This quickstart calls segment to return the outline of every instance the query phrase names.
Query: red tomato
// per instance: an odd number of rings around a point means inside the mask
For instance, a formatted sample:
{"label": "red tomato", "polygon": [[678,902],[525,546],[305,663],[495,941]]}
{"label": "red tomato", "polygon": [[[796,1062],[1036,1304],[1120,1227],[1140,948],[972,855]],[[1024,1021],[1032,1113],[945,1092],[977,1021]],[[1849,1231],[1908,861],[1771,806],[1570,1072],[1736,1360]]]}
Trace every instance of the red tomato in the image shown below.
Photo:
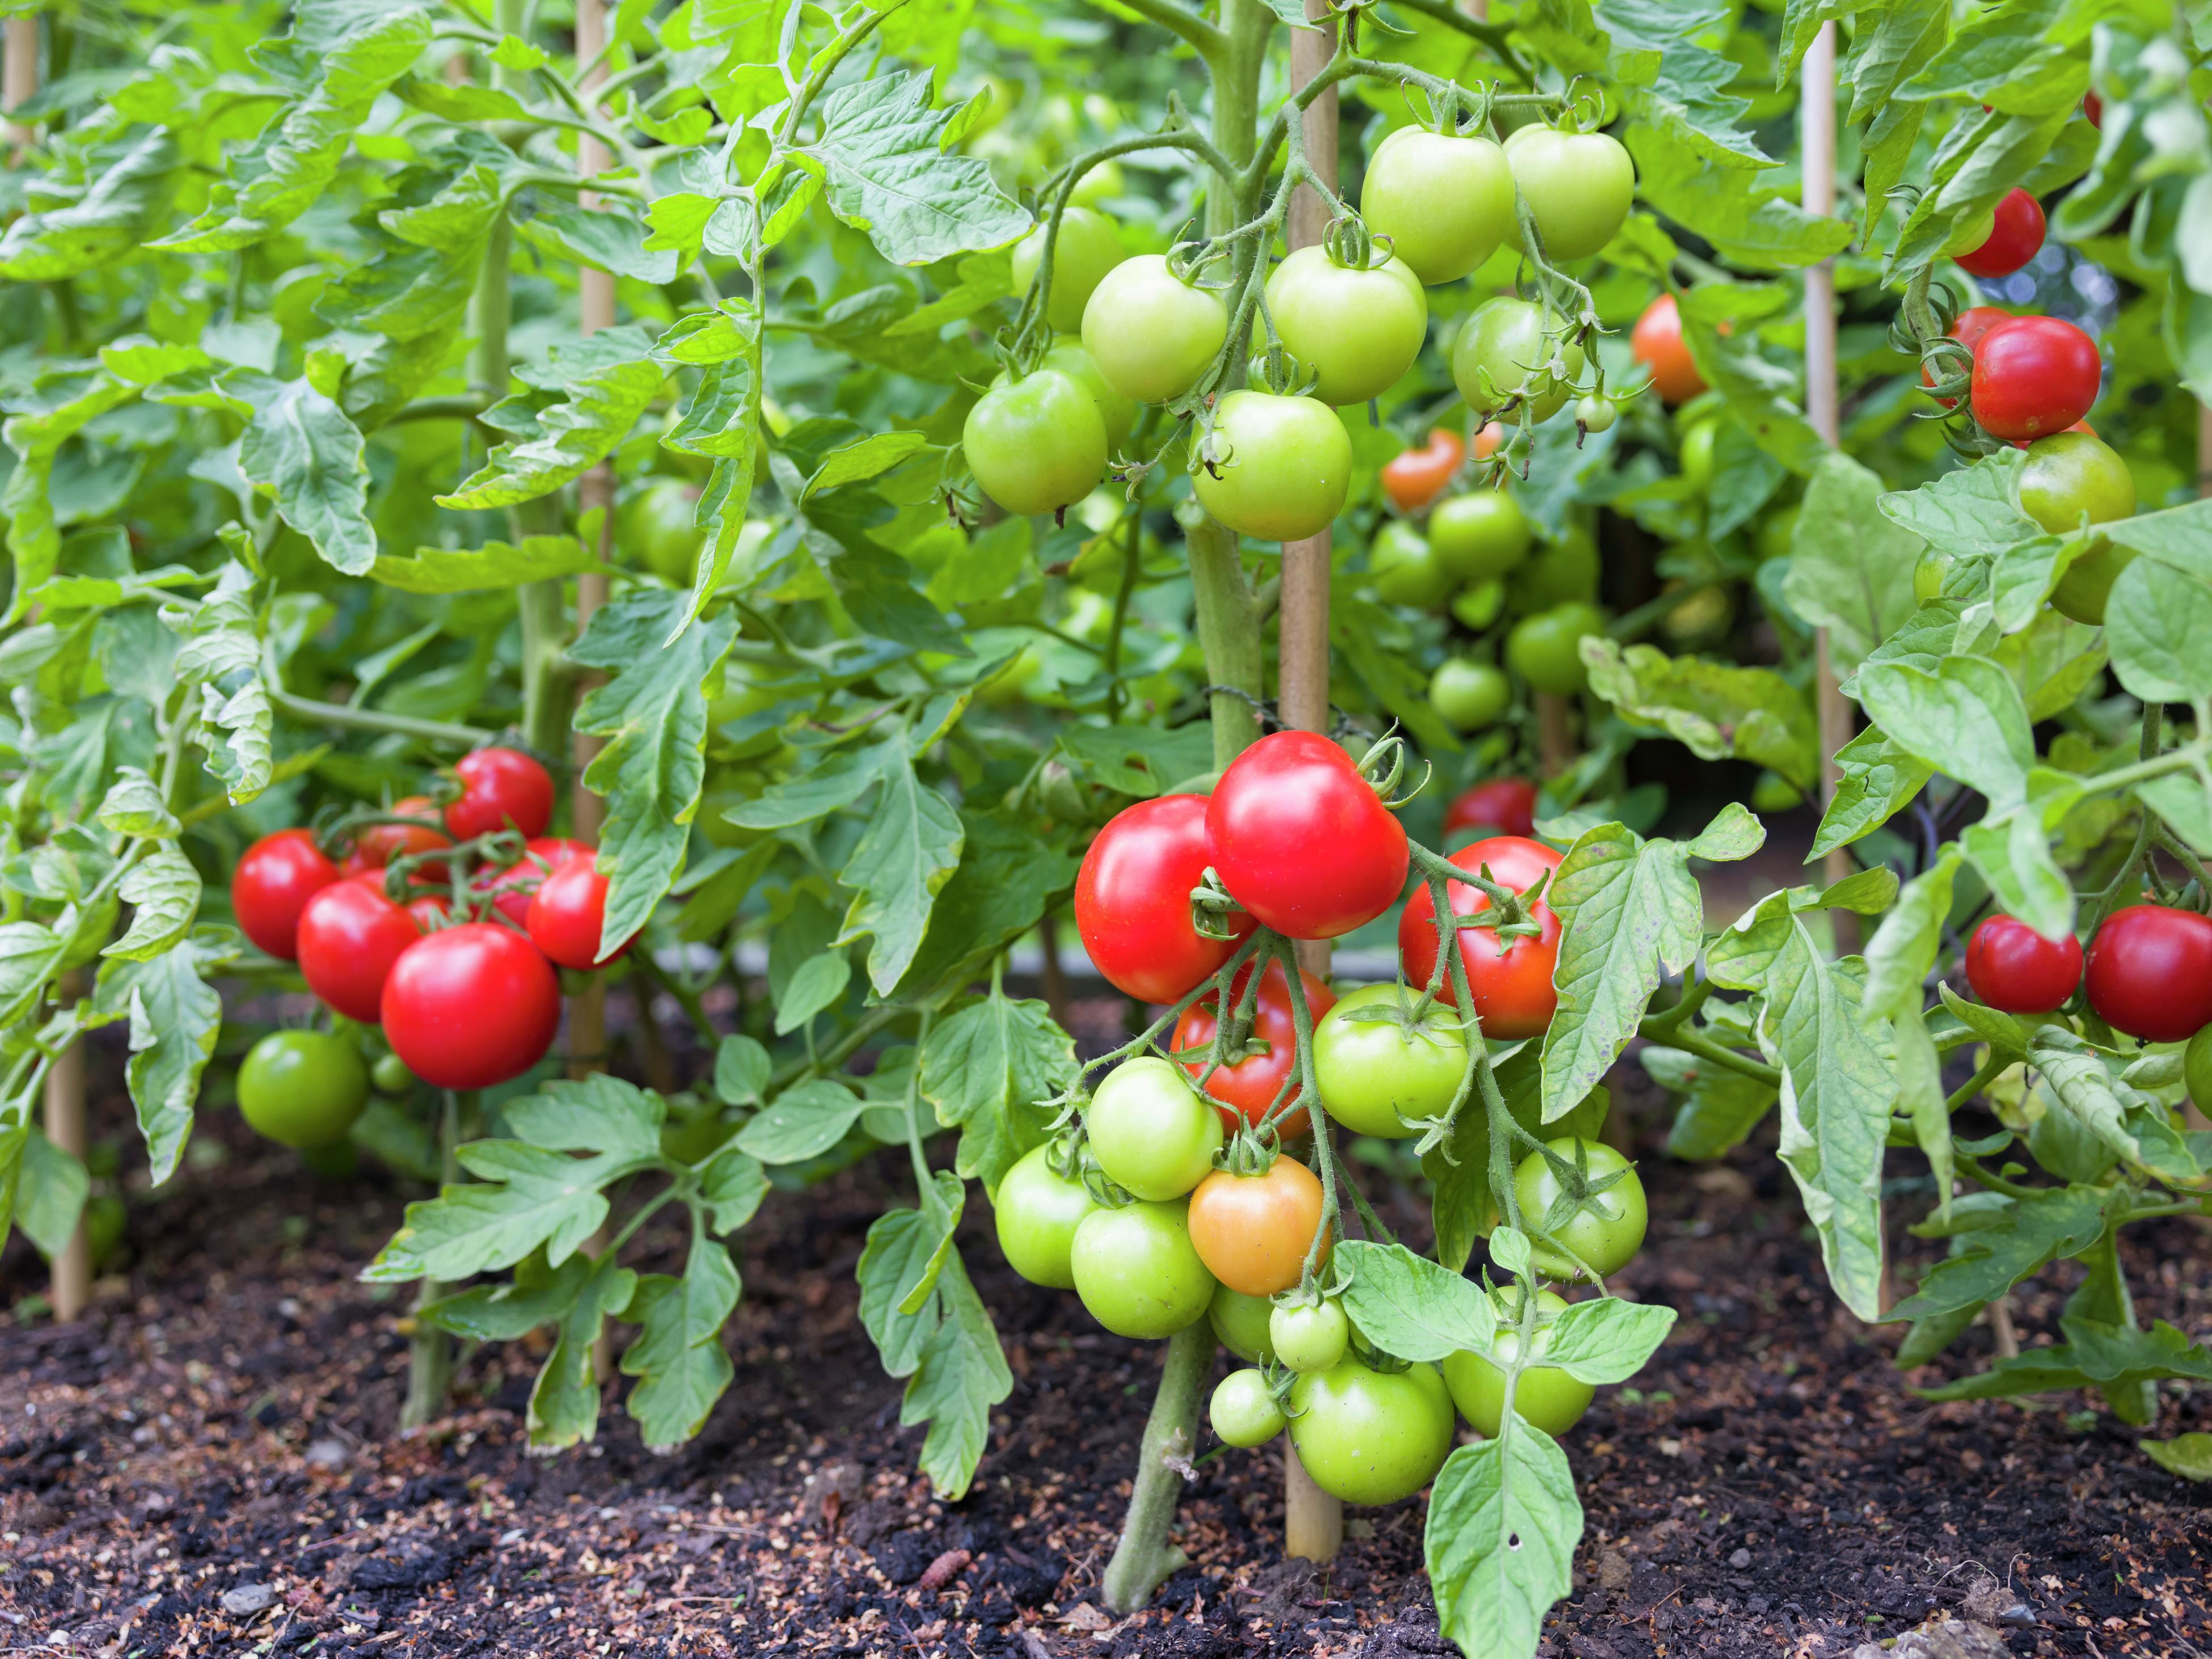
{"label": "red tomato", "polygon": [[[1954,338],[1972,354],[1977,349],[1982,338],[1996,326],[2014,319],[2014,314],[1995,306],[1980,306],[1969,308],[1956,319],[1948,337]],[[1920,376],[1924,388],[1933,385],[1933,377],[1924,367]],[[1956,408],[1956,398],[1937,398],[1938,403],[1947,410]]]}
{"label": "red tomato", "polygon": [[[385,869],[394,856],[413,855],[452,846],[451,838],[428,823],[419,824],[375,824],[359,831],[341,869],[348,876]],[[435,819],[438,811],[426,797],[413,795],[393,803],[388,810],[392,815]],[[430,880],[444,879],[447,867],[440,861],[416,866],[417,873]]]}
{"label": "red tomato", "polygon": [[1381,477],[1386,492],[1399,512],[1411,514],[1425,508],[1443,491],[1465,458],[1465,446],[1449,428],[1439,428],[1430,432],[1425,447],[1408,448],[1384,465]]}
{"label": "red tomato", "polygon": [[2212,920],[2197,913],[2146,903],[2121,908],[2105,921],[2092,940],[2087,954],[2086,989],[2090,1007],[2114,1030],[2151,1042],[2180,1042],[2212,1023]]}
{"label": "red tomato", "polygon": [[320,852],[309,831],[295,828],[265,836],[252,844],[240,858],[232,878],[231,901],[239,926],[255,945],[270,956],[289,960],[296,957],[296,933],[301,915],[308,901],[319,891],[340,879],[339,867]]}
{"label": "red tomato", "polygon": [[2082,112],[2093,125],[2101,131],[2103,107],[2101,98],[2093,91],[2085,94],[2082,105]]}
{"label": "red tomato", "polygon": [[532,896],[549,873],[580,858],[588,860],[594,854],[589,845],[572,839],[538,837],[526,842],[522,857],[508,866],[480,871],[471,878],[471,889],[477,893],[491,893],[495,908],[518,927],[526,928]]}
{"label": "red tomato", "polygon": [[404,907],[408,914],[414,918],[422,930],[427,933],[441,925],[451,915],[450,901],[444,896],[435,893],[422,893],[408,900]]}
{"label": "red tomato", "polygon": [[423,928],[410,908],[385,897],[380,877],[371,873],[337,882],[317,893],[302,911],[297,932],[298,961],[309,988],[336,1012],[364,1024],[380,1020],[384,985],[400,953],[422,936]]}
{"label": "red tomato", "polygon": [[461,759],[453,769],[464,787],[462,795],[446,808],[447,829],[459,840],[512,828],[526,837],[540,836],[551,821],[554,805],[554,786],[550,775],[538,761],[515,750],[495,747],[472,752]]}
{"label": "red tomato", "polygon": [[[1224,1119],[1233,1129],[1237,1111],[1255,1125],[1267,1115],[1296,1066],[1296,1027],[1286,978],[1279,960],[1270,960],[1262,976],[1253,1012],[1252,1035],[1268,1043],[1268,1051],[1216,1069],[1202,1086],[1206,1093],[1224,1105]],[[1211,994],[1186,1010],[1177,1022],[1170,1044],[1172,1052],[1201,1048],[1212,1042],[1218,1024]],[[1316,1025],[1336,1000],[1324,982],[1302,970],[1301,982],[1311,1017]],[[1286,1115],[1279,1126],[1285,1139],[1304,1132],[1307,1115],[1300,1110]],[[1232,981],[1231,1007],[1238,1006],[1253,970],[1248,963]],[[1184,1063],[1194,1079],[1206,1071],[1206,1061],[1201,1058]]]}
{"label": "red tomato", "polygon": [[1102,975],[1121,992],[1146,1002],[1172,1004],[1218,969],[1258,924],[1243,913],[1231,912],[1221,919],[1237,937],[1223,941],[1199,936],[1190,919],[1190,893],[1201,881],[1208,862],[1205,840],[1206,798],[1188,794],[1166,796],[1134,804],[1113,817],[1093,840],[1083,860],[1074,890],[1074,915],[1084,948]]}
{"label": "red tomato", "polygon": [[[1562,924],[1540,896],[1530,908],[1541,933],[1501,939],[1494,928],[1462,928],[1460,932],[1462,957],[1483,1036],[1510,1041],[1542,1035],[1558,1004],[1553,980]],[[1537,841],[1510,836],[1477,842],[1449,855],[1451,862],[1473,871],[1487,865],[1492,882],[1522,893],[1558,866],[1562,854]],[[1425,988],[1436,965],[1437,930],[1426,884],[1417,890],[1401,914],[1398,932],[1402,971],[1409,984]],[[1455,915],[1467,915],[1489,908],[1490,901],[1479,889],[1454,881],[1447,884],[1447,896]],[[1447,976],[1443,994],[1456,1004],[1456,989]]]}
{"label": "red tomato", "polygon": [[562,864],[544,878],[528,905],[527,929],[533,944],[555,963],[572,969],[587,969],[605,965],[626,954],[636,939],[635,934],[603,958],[599,952],[609,883],[590,859],[576,859]]}
{"label": "red tomato", "polygon": [[1975,348],[1970,398],[1974,418],[1989,432],[2004,439],[2031,438],[2063,431],[2083,417],[2097,399],[2102,366],[2096,344],[2082,330],[2062,319],[2042,316],[2016,317],[1990,330]]}
{"label": "red tomato", "polygon": [[2037,1014],[2055,1011],[2070,996],[2081,978],[2083,954],[2078,940],[2069,934],[2062,939],[2048,939],[2014,917],[2001,913],[1990,915],[1976,928],[1968,943],[1965,967],[1969,987],[1984,1004],[2010,1013]]}
{"label": "red tomato", "polygon": [[544,1056],[559,1027],[560,1001],[556,976],[544,956],[524,937],[497,924],[468,922],[421,938],[400,954],[386,982],[381,1000],[382,1024],[393,1050],[412,1073],[434,1087],[461,1090],[485,1088],[522,1074]]}
{"label": "red tomato", "polygon": [[2045,235],[2045,215],[2034,196],[2024,188],[2015,186],[1996,205],[1993,231],[1979,246],[1954,257],[1954,262],[1976,277],[1986,279],[2002,277],[2022,268],[2041,249]]}
{"label": "red tomato", "polygon": [[1263,925],[1294,939],[1329,939],[1350,932],[1386,911],[1403,892],[1410,858],[1405,831],[1340,745],[1316,733],[1288,730],[1261,738],[1225,770],[1206,807],[1206,854],[1230,893]]}
{"label": "red tomato", "polygon": [[1650,368],[1652,385],[1665,404],[1676,405],[1707,390],[1684,341],[1678,302],[1672,294],[1662,293],[1652,301],[1632,329],[1631,337],[1632,356]]}
{"label": "red tomato", "polygon": [[1532,781],[1510,777],[1488,780],[1474,785],[1455,798],[1448,808],[1444,825],[1446,836],[1471,828],[1486,828],[1515,836],[1532,836],[1538,790]]}

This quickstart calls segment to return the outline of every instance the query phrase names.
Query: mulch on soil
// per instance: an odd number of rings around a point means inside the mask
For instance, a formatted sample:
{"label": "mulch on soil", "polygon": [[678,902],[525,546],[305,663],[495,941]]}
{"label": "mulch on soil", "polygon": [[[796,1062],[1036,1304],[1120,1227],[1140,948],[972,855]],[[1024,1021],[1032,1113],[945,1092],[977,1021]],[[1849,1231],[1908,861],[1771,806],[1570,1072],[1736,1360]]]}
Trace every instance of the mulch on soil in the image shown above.
{"label": "mulch on soil", "polygon": [[[353,1279],[397,1224],[404,1196],[380,1176],[320,1183],[222,1109],[206,1111],[197,1134],[222,1150],[131,1208],[131,1263],[79,1323],[0,1326],[0,1651],[340,1655],[646,1655],[1411,1656],[1444,1655],[1421,1568],[1422,1500],[1352,1514],[1343,1555],[1325,1569],[1281,1560],[1281,1474],[1271,1452],[1232,1452],[1200,1462],[1178,1527],[1192,1562],[1142,1614],[1118,1622],[1095,1603],[1162,1351],[1101,1334],[1072,1297],[1028,1286],[1003,1267],[979,1200],[961,1239],[1017,1378],[969,1497],[940,1504],[914,1471],[918,1442],[857,1318],[854,1273],[867,1225],[906,1177],[900,1153],[800,1195],[775,1195],[737,1243],[745,1297],[726,1334],[738,1376],[700,1437],[670,1456],[645,1452],[611,1383],[596,1443],[548,1461],[526,1455],[522,1413],[543,1346],[484,1346],[464,1358],[452,1417],[423,1437],[393,1437],[406,1361],[399,1296]],[[1588,1513],[1574,1597],[1554,1614],[1545,1651],[1583,1659],[1674,1655],[1844,1656],[1942,1616],[1951,1634],[1903,1650],[1981,1655],[2193,1656],[2212,1642],[2212,1492],[2160,1471],[2118,1423],[2081,1398],[1930,1407],[1888,1364],[1897,1331],[1869,1332],[1835,1304],[1791,1187],[1767,1149],[1741,1149],[1725,1164],[1693,1170],[1647,1153],[1652,1239],[1617,1288],[1680,1310],[1676,1330],[1633,1389],[1607,1389],[1566,1443]],[[2131,1267],[2145,1314],[2212,1334],[2212,1233],[2166,1222],[2138,1237]],[[2061,1263],[2021,1297],[2022,1341],[2046,1340],[2075,1270]],[[2157,1434],[2212,1428],[2212,1394],[2168,1394]],[[40,1264],[18,1243],[0,1264],[0,1297],[40,1289]],[[1923,1382],[1978,1366],[1992,1339],[1977,1328]],[[1399,1200],[1384,1215],[1417,1231],[1416,1206]]]}

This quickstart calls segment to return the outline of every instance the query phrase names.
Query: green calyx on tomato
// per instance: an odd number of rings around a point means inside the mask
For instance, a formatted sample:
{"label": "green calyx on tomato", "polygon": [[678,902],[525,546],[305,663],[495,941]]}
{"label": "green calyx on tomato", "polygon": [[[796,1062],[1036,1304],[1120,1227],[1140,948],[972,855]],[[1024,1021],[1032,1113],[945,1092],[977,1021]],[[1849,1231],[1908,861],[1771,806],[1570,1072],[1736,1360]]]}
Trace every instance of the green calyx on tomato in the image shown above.
{"label": "green calyx on tomato", "polygon": [[1383,1504],[1411,1497],[1430,1483],[1452,1449],[1455,1411],[1444,1380],[1433,1364],[1415,1364],[1401,1370],[1376,1370],[1348,1355],[1328,1370],[1300,1376],[1292,1387],[1290,1434],[1301,1462],[1316,1486],[1346,1503]]}
{"label": "green calyx on tomato", "polygon": [[1514,1191],[1524,1228],[1532,1238],[1534,1270],[1549,1278],[1565,1281],[1581,1276],[1584,1267],[1601,1278],[1622,1268],[1639,1250],[1649,1222],[1645,1195],[1632,1166],[1623,1155],[1601,1143],[1564,1137],[1546,1143],[1546,1149],[1567,1167],[1564,1174],[1540,1152],[1529,1153],[1515,1170]]}
{"label": "green calyx on tomato", "polygon": [[1412,367],[1425,338],[1428,307],[1419,280],[1400,259],[1380,258],[1363,270],[1340,264],[1317,244],[1295,250],[1270,274],[1266,284],[1267,302],[1284,348],[1319,376],[1309,395],[1331,406],[1362,404],[1388,390]]}
{"label": "green calyx on tomato", "polygon": [[[1570,1305],[1553,1291],[1537,1291],[1537,1323],[1530,1345],[1530,1360],[1515,1380],[1513,1407],[1516,1416],[1554,1437],[1572,1428],[1590,1405],[1595,1389],[1559,1368],[1539,1364],[1551,1345],[1551,1327]],[[1488,1438],[1496,1438],[1502,1428],[1507,1372],[1490,1358],[1468,1350],[1446,1356],[1440,1366],[1454,1401],[1470,1425]],[[1508,1368],[1520,1354],[1521,1337],[1517,1328],[1520,1294],[1517,1289],[1500,1286],[1492,1293],[1502,1316],[1494,1343],[1496,1359]]]}
{"label": "green calyx on tomato", "polygon": [[1437,606],[1452,590],[1454,581],[1436,555],[1431,542],[1410,521],[1387,520],[1377,530],[1369,550],[1369,568],[1376,594],[1387,602],[1426,610]]}
{"label": "green calyx on tomato", "polygon": [[1070,1253],[1075,1290],[1086,1308],[1103,1328],[1121,1336],[1152,1340],[1170,1336],[1206,1316],[1217,1285],[1189,1238],[1186,1202],[1136,1202],[1118,1209],[1097,1209],[1077,1226]]}
{"label": "green calyx on tomato", "polygon": [[1049,1143],[1032,1149],[1008,1170],[993,1196],[996,1232],[1004,1255],[1017,1273],[1031,1283],[1062,1289],[1074,1288],[1072,1254],[1075,1233],[1081,1222],[1099,1207],[1081,1182],[1060,1173],[1053,1165],[1054,1146]]}
{"label": "green calyx on tomato", "polygon": [[1419,1133],[1420,1122],[1447,1112],[1466,1073],[1468,1045],[1448,1005],[1436,1004],[1416,1019],[1414,994],[1395,983],[1363,987],[1343,996],[1316,1027],[1314,1063],[1322,1100],[1329,1118],[1356,1133],[1401,1139]]}
{"label": "green calyx on tomato", "polygon": [[1441,663],[1431,678],[1430,703],[1440,718],[1458,732],[1472,732],[1493,724],[1510,706],[1511,684],[1504,672],[1492,664],[1454,656]]}
{"label": "green calyx on tomato", "polygon": [[1203,1101],[1181,1071],[1166,1059],[1146,1054],[1122,1062],[1099,1086],[1085,1115],[1091,1152],[1105,1176],[1139,1199],[1161,1202],[1190,1193],[1212,1170],[1213,1158],[1224,1141],[1220,1115]]}
{"label": "green calyx on tomato", "polygon": [[1604,616],[1595,605],[1571,601],[1522,618],[1511,630],[1506,643],[1507,665],[1537,691],[1568,696],[1579,692],[1587,683],[1587,669],[1579,653],[1583,637],[1604,633]]}
{"label": "green calyx on tomato", "polygon": [[1439,562],[1456,582],[1469,583],[1504,577],[1524,562],[1533,542],[1533,528],[1517,501],[1504,489],[1488,489],[1449,498],[1438,504],[1430,515],[1427,537]]}
{"label": "green calyx on tomato", "polygon": [[1215,1389],[1209,1404],[1209,1419],[1217,1436],[1228,1445],[1248,1449],[1264,1444],[1282,1432],[1287,1423],[1284,1413],[1269,1389],[1265,1376],[1257,1369],[1245,1368],[1230,1373]]}
{"label": "green calyx on tomato", "polygon": [[274,1033],[258,1041],[240,1068],[237,1087],[240,1109],[247,1123],[264,1137],[295,1149],[322,1146],[343,1139],[367,1104],[371,1078],[355,1042],[349,1036],[295,1030]]}
{"label": "green calyx on tomato", "polygon": [[1327,529],[1342,509],[1349,488],[1353,458],[1349,437],[1333,409],[1316,398],[1243,390],[1230,392],[1216,409],[1210,447],[1214,459],[1198,461],[1194,480],[1200,503],[1219,522],[1240,534],[1278,543],[1302,539]]}
{"label": "green calyx on tomato", "polygon": [[1083,343],[1110,388],[1139,404],[1164,402],[1190,391],[1212,362],[1227,338],[1229,317],[1221,295],[1177,276],[1164,255],[1139,255],[1115,266],[1098,284],[1080,319]]}
{"label": "green calyx on tomato", "polygon": [[1513,171],[1502,148],[1488,137],[1448,136],[1411,126],[1390,133],[1370,156],[1359,203],[1361,216],[1372,234],[1390,239],[1394,253],[1425,283],[1433,285],[1463,277],[1490,256],[1512,231],[1516,219]]}
{"label": "green calyx on tomato", "polygon": [[1557,412],[1574,392],[1573,383],[1584,368],[1584,353],[1577,340],[1546,336],[1546,310],[1532,301],[1501,295],[1484,302],[1462,325],[1452,349],[1451,373],[1456,388],[1477,416],[1503,415],[1525,402],[1534,419],[1540,422]]}
{"label": "green calyx on tomato", "polygon": [[1060,511],[1091,493],[1103,476],[1108,453],[1105,426],[1091,392],[1079,381],[1054,369],[1038,369],[1014,383],[989,389],[968,414],[962,435],[967,462],[983,490],[1010,514],[1024,514]]}
{"label": "green calyx on tomato", "polygon": [[[1103,278],[1127,258],[1117,230],[1111,219],[1091,208],[1070,206],[1064,210],[1054,249],[1050,289],[1045,302],[1046,324],[1056,331],[1073,332],[1081,327],[1087,302]],[[1015,246],[1012,258],[1012,284],[1017,293],[1026,292],[1033,283],[1042,260],[1049,222],[1042,221]]]}
{"label": "green calyx on tomato", "polygon": [[[1522,126],[1506,137],[1503,148],[1520,194],[1527,200],[1547,257],[1555,262],[1577,259],[1599,252],[1626,223],[1633,197],[1636,170],[1625,146],[1606,133],[1570,133],[1543,125]],[[1517,249],[1522,246],[1517,220],[1508,232],[1508,242]]]}

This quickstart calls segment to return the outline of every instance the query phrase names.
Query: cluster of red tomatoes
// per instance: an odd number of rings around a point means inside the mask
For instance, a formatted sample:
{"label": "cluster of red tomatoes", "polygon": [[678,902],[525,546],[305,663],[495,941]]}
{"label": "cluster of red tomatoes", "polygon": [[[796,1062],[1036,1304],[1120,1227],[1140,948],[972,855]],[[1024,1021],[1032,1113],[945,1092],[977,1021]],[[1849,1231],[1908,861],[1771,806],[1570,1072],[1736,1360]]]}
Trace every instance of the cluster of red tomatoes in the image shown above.
{"label": "cluster of red tomatoes", "polygon": [[[1168,1052],[1126,1059],[1107,1075],[1084,1110],[1082,1134],[1035,1149],[1011,1169],[994,1194],[998,1234],[1009,1262],[1033,1282],[1074,1290],[1102,1326],[1128,1337],[1162,1339],[1207,1317],[1231,1352],[1274,1369],[1235,1372],[1215,1395],[1213,1422],[1231,1444],[1255,1445],[1285,1428],[1317,1484],[1346,1501],[1382,1504],[1420,1490],[1451,1449],[1455,1404],[1480,1430],[1498,1431],[1504,1376],[1487,1358],[1467,1352],[1437,1365],[1402,1365],[1368,1348],[1339,1304],[1317,1289],[1333,1240],[1322,1183],[1298,1149],[1310,1126],[1302,1092],[1309,1075],[1328,1119],[1352,1133],[1405,1139],[1449,1110],[1468,1074],[1469,1026],[1446,994],[1423,1008],[1438,947],[1427,886],[1404,904],[1399,930],[1404,981],[1336,994],[1304,971],[1295,996],[1279,951],[1244,963],[1228,986],[1230,1033],[1215,990],[1192,997],[1264,928],[1287,939],[1334,939],[1376,919],[1404,896],[1411,844],[1371,781],[1336,743],[1307,732],[1265,737],[1230,766],[1212,796],[1170,795],[1131,805],[1100,830],[1077,878],[1078,929],[1096,967],[1117,988],[1148,1003],[1184,1003]],[[1503,1039],[1540,1034],[1557,1005],[1551,981],[1560,926],[1538,891],[1559,856],[1540,842],[1510,834],[1473,843],[1453,861],[1512,892],[1526,927],[1462,931],[1461,959],[1481,1033]],[[1614,1272],[1641,1244],[1646,1213],[1632,1170],[1610,1149],[1568,1138],[1549,1148],[1595,1185],[1565,1220],[1557,1218],[1563,1188],[1549,1159],[1533,1152],[1515,1173],[1516,1201],[1549,1234],[1537,1270],[1564,1279]],[[1521,1414],[1557,1432],[1578,1418],[1590,1391],[1554,1367],[1524,1371],[1516,1395]],[[1455,803],[1462,821],[1528,828],[1534,788],[1501,779]],[[1449,902],[1463,916],[1491,902],[1483,890],[1449,882]],[[1194,891],[1232,900],[1205,932],[1194,921]],[[1546,1292],[1538,1316],[1545,1327],[1565,1304]]]}
{"label": "cluster of red tomatoes", "polygon": [[407,797],[349,832],[342,825],[328,850],[309,830],[287,830],[260,838],[240,858],[230,888],[234,913],[246,936],[270,956],[296,962],[309,989],[338,1016],[381,1026],[393,1052],[412,1074],[441,1089],[483,1089],[526,1073],[548,1052],[558,1027],[561,994],[555,965],[580,969],[602,966],[629,948],[599,954],[608,880],[598,872],[590,846],[544,835],[554,813],[554,784],[543,765],[516,750],[492,747],[468,754],[453,769],[459,792],[441,808],[426,796]]}
{"label": "cluster of red tomatoes", "polygon": [[1978,927],[1969,939],[1965,965],[1968,984],[1981,1002],[2004,1012],[2031,1016],[2054,1013],[2081,991],[2088,1009],[2113,1030],[2151,1042],[2188,1042],[2184,1066],[2191,1098],[2212,1101],[2212,918],[2193,910],[2141,902],[2117,909],[2099,926],[2086,952],[2074,936],[2050,939],[2007,914],[1992,915]]}

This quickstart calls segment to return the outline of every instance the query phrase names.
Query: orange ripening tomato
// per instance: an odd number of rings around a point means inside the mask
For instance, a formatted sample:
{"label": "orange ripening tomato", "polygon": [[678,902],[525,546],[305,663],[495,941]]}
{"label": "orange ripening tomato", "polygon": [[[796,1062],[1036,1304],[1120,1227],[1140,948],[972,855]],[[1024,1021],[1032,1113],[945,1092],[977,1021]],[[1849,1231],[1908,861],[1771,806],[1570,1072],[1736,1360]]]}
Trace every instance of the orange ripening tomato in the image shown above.
{"label": "orange ripening tomato", "polygon": [[1673,294],[1664,292],[1651,301],[1631,331],[1631,356],[1650,371],[1652,386],[1664,403],[1672,405],[1685,402],[1708,389],[1685,343],[1678,302]]}
{"label": "orange ripening tomato", "polygon": [[1508,435],[1504,426],[1499,422],[1494,420],[1486,422],[1477,432],[1473,441],[1473,452],[1477,460],[1487,460],[1503,447]]}
{"label": "orange ripening tomato", "polygon": [[1383,487],[1394,507],[1401,513],[1413,514],[1424,509],[1444,490],[1465,458],[1465,446],[1449,428],[1437,428],[1430,433],[1425,447],[1406,449],[1382,468]]}
{"label": "orange ripening tomato", "polygon": [[1246,1176],[1219,1169],[1208,1175],[1191,1194],[1188,1210],[1189,1237],[1201,1261],[1222,1284],[1243,1295],[1266,1297],[1297,1284],[1322,1215],[1322,1184],[1310,1169],[1287,1156],[1280,1156],[1261,1174]]}

